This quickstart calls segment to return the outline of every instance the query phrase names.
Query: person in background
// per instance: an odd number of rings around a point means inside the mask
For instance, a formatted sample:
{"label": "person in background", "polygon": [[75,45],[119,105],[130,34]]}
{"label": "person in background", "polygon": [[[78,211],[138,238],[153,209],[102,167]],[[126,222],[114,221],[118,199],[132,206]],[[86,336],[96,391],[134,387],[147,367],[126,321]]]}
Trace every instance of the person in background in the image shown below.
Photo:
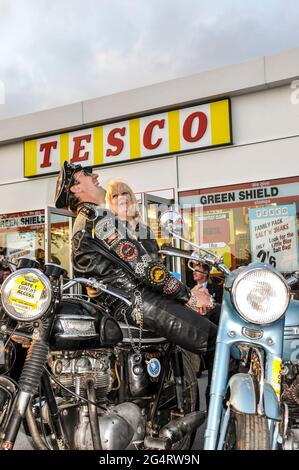
{"label": "person in background", "polygon": [[[193,278],[195,285],[191,291],[197,296],[201,293],[205,301],[202,307],[197,308],[198,313],[205,316],[216,325],[218,325],[221,311],[222,293],[222,288],[218,285],[210,280],[210,269],[209,264],[197,262],[189,262],[188,265],[193,272]],[[208,352],[201,356],[201,360],[200,363],[195,356],[191,358],[193,366],[197,370],[196,374],[198,378],[201,377],[202,373],[205,369],[208,371],[208,378],[209,376],[208,384],[205,395],[207,408],[208,408],[209,400],[210,385],[214,359],[214,353]]]}
{"label": "person in background", "polygon": [[216,303],[222,303],[223,291],[222,286],[211,280],[210,273],[210,266],[205,263],[201,263],[193,263],[193,266],[191,268],[193,271],[193,278],[198,288],[206,288]]}
{"label": "person in background", "polygon": [[[41,248],[38,248],[35,255],[36,259],[39,263],[40,264],[40,268],[43,269],[45,264],[45,250]],[[61,263],[60,259],[56,256],[52,254],[51,255],[51,261],[49,262],[59,265],[61,265]]]}
{"label": "person in background", "polygon": [[38,262],[39,262],[41,270],[42,269],[43,269],[45,262],[45,250],[41,248],[39,248],[36,250],[35,257]]}
{"label": "person in background", "polygon": [[208,264],[196,262],[194,262],[188,265],[193,272],[193,279],[195,282],[195,286],[191,289],[195,294],[201,292],[206,295],[207,303],[206,308],[199,310],[199,314],[206,315],[214,323],[218,325],[219,321],[222,299],[223,294],[223,290],[222,286],[214,282],[210,278],[210,268]]}

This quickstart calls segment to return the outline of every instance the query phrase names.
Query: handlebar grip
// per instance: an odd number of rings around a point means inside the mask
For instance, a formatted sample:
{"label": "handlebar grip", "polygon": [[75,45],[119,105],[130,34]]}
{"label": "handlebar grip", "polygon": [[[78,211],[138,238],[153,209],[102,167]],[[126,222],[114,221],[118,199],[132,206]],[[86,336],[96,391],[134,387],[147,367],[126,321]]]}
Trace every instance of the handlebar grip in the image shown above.
{"label": "handlebar grip", "polygon": [[192,252],[190,251],[192,250],[187,250],[175,248],[169,245],[164,245],[162,249],[163,250],[170,250],[174,253],[180,254],[184,254],[190,256]]}
{"label": "handlebar grip", "polygon": [[291,287],[295,286],[298,282],[299,280],[299,276],[298,278],[297,274],[293,273],[290,277],[286,278],[285,280],[288,285],[289,286]]}

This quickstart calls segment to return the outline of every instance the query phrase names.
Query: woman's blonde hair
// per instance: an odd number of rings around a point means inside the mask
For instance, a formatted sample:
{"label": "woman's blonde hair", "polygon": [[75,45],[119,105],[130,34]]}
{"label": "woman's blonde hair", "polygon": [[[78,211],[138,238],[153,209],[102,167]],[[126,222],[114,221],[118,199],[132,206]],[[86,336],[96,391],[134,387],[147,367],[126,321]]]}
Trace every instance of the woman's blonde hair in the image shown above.
{"label": "woman's blonde hair", "polygon": [[140,209],[135,195],[130,187],[125,183],[119,179],[109,180],[106,190],[106,195],[105,199],[106,203],[106,207],[113,211],[112,204],[112,200],[113,194],[118,193],[127,192],[130,196],[131,200],[131,204],[128,210],[129,215],[135,219],[140,220],[141,216]]}

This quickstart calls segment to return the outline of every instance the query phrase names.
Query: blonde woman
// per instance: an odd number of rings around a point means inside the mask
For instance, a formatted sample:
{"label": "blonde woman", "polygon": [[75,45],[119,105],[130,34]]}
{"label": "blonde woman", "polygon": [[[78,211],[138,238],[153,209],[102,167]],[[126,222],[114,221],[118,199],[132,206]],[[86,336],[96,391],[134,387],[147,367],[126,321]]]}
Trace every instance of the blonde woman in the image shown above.
{"label": "blonde woman", "polygon": [[[127,223],[129,227],[135,234],[138,240],[143,246],[153,260],[158,260],[159,256],[159,246],[152,231],[142,222],[140,210],[137,200],[131,188],[120,179],[109,180],[106,190],[106,198],[105,196],[106,205],[119,219]],[[197,300],[197,307],[193,308],[202,315],[205,315],[211,308],[210,302],[211,298],[208,293],[207,289],[200,290],[194,287],[193,292]]]}
{"label": "blonde woman", "polygon": [[131,188],[125,183],[119,179],[109,180],[106,190],[106,195],[105,199],[107,207],[116,215],[117,215],[120,220],[129,222],[131,224],[137,224],[141,219],[141,215],[138,203],[134,194]]}
{"label": "blonde woman", "polygon": [[106,190],[106,206],[121,220],[127,223],[129,227],[135,234],[138,240],[144,247],[153,260],[157,260],[159,256],[158,252],[159,248],[158,244],[152,231],[142,222],[140,210],[137,200],[131,188],[127,184],[120,180],[115,179],[108,182]]}

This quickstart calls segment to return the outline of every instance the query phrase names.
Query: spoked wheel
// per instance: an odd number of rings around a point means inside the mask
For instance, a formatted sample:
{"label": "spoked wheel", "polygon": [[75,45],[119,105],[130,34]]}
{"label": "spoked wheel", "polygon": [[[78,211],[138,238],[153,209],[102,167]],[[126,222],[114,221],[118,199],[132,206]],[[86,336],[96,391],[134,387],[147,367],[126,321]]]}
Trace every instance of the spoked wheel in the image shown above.
{"label": "spoked wheel", "polygon": [[268,425],[268,421],[266,417],[257,415],[238,413],[232,413],[228,428],[224,446],[224,450],[270,450],[270,439]]}
{"label": "spoked wheel", "polygon": [[[184,415],[199,410],[199,394],[196,373],[192,367],[188,356],[186,352],[182,350],[184,373]],[[178,410],[177,395],[173,375],[171,375],[162,393],[160,403],[158,410],[162,419],[163,423],[159,420],[162,428],[170,419],[170,411]],[[174,444],[173,449],[189,449],[191,448],[196,432],[191,435],[187,435],[184,439]]]}

